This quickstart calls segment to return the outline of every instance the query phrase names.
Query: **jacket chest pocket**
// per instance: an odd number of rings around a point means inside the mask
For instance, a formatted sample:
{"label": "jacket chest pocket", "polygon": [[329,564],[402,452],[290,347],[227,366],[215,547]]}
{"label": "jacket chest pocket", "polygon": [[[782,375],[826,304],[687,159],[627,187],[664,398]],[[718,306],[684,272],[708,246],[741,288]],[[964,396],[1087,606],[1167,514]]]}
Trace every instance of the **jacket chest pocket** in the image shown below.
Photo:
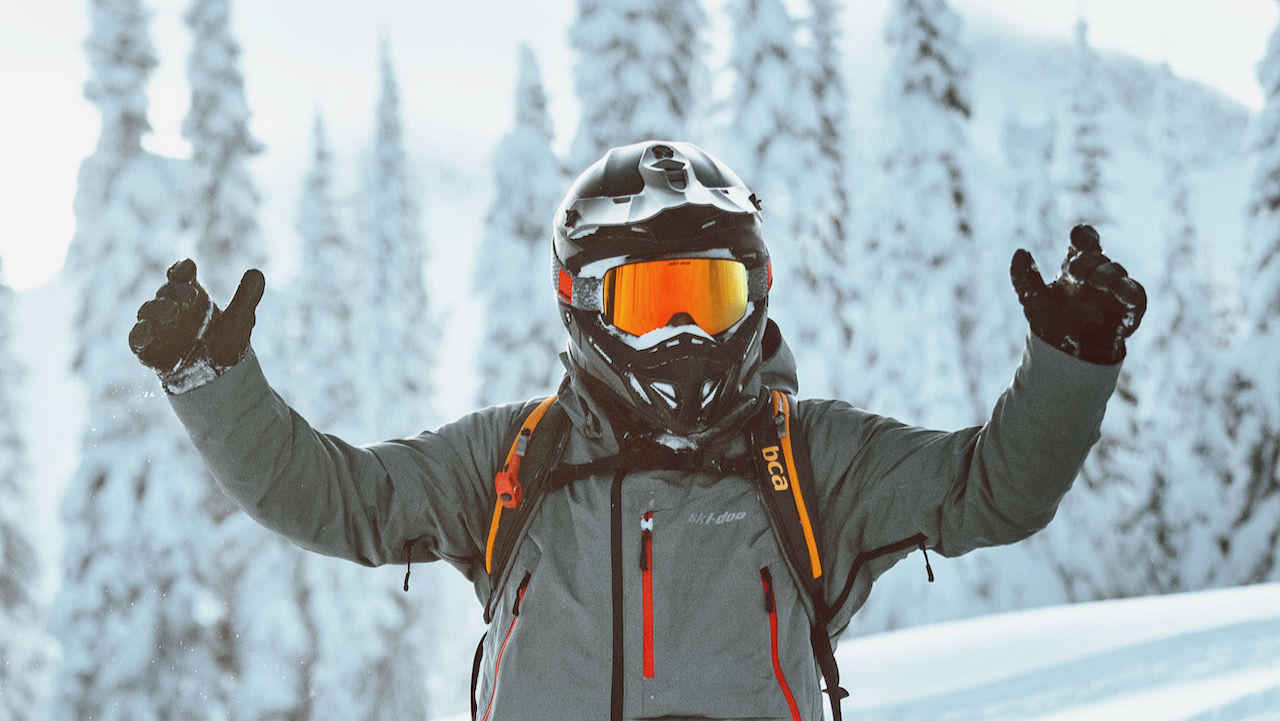
{"label": "jacket chest pocket", "polygon": [[816,693],[816,682],[798,659],[810,658],[807,623],[761,510],[752,497],[749,503],[708,510],[671,509],[643,511],[635,521],[640,528],[634,589],[631,618],[638,661],[630,666],[641,678],[641,717],[688,716],[714,718],[798,719],[807,694]]}

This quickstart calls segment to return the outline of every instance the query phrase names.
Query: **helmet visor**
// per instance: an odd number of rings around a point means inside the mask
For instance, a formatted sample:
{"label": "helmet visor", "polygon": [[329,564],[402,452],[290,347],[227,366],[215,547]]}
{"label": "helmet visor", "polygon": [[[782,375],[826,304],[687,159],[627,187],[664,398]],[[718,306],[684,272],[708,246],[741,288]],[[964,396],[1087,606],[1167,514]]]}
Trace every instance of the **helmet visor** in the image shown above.
{"label": "helmet visor", "polygon": [[638,336],[683,320],[685,316],[709,334],[716,335],[730,328],[746,314],[748,303],[748,271],[742,263],[730,259],[681,258],[633,263],[612,268],[605,273],[603,285],[603,313],[605,322],[626,333]]}

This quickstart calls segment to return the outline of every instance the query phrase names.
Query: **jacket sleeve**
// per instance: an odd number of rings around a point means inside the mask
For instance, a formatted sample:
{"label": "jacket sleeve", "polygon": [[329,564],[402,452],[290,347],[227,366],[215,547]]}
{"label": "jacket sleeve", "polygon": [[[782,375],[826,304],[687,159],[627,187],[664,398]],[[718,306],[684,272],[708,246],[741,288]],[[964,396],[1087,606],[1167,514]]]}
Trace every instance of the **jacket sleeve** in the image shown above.
{"label": "jacket sleeve", "polygon": [[1115,387],[1120,365],[1102,366],[1081,361],[1029,335],[1022,363],[1009,387],[1000,396],[986,425],[950,432],[921,429],[865,412],[840,402],[809,401],[802,414],[822,503],[822,534],[827,563],[828,602],[833,602],[857,569],[853,591],[837,616],[847,619],[865,599],[873,579],[916,547],[913,538],[945,556],[957,556],[979,547],[1014,543],[1047,526],[1098,437],[1106,403]]}
{"label": "jacket sleeve", "polygon": [[482,558],[485,530],[494,499],[491,479],[501,461],[503,438],[520,408],[517,404],[473,413],[438,429],[408,438],[358,447],[315,430],[270,388],[252,351],[241,363],[211,383],[169,399],[219,486],[252,518],[307,549],[369,565],[404,562],[411,544],[413,561],[445,559],[465,568]]}

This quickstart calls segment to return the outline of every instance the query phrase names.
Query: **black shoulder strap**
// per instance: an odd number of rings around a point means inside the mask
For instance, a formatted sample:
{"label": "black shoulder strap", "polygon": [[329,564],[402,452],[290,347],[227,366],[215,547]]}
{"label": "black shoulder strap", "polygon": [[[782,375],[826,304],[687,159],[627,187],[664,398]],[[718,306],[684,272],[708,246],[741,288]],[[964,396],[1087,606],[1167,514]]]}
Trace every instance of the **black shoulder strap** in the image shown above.
{"label": "black shoulder strap", "polygon": [[[508,454],[502,470],[495,477],[495,503],[485,550],[485,561],[489,582],[490,596],[485,607],[485,622],[490,623],[498,592],[508,574],[518,546],[524,536],[529,522],[542,500],[551,474],[563,454],[568,436],[569,418],[553,395],[543,399],[529,413],[522,416],[509,434],[511,439]],[[521,474],[521,468],[527,468],[529,472]]]}
{"label": "black shoulder strap", "polygon": [[770,412],[761,414],[752,439],[757,452],[757,481],[764,504],[790,572],[808,602],[811,624],[811,644],[824,679],[830,699],[834,721],[842,721],[840,702],[849,693],[840,686],[839,672],[827,628],[830,612],[825,600],[825,582],[819,544],[820,534],[817,494],[809,447],[798,422],[792,424],[795,399],[788,394],[775,390],[770,392]]}

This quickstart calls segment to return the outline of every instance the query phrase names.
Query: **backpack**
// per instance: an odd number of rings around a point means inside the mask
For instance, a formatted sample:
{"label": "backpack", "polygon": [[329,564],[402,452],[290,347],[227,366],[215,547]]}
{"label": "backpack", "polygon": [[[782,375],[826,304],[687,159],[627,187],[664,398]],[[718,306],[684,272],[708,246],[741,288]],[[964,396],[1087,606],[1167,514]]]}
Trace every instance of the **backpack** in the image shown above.
{"label": "backpack", "polygon": [[[848,577],[835,603],[826,603],[824,574],[818,541],[820,516],[810,513],[819,506],[809,448],[798,423],[790,423],[796,399],[782,391],[770,390],[770,413],[763,413],[750,425],[753,457],[732,459],[704,457],[657,447],[596,459],[583,465],[561,463],[569,435],[569,417],[553,395],[543,399],[509,431],[510,445],[503,467],[495,476],[496,499],[486,543],[485,564],[491,594],[484,612],[485,624],[491,623],[501,589],[512,569],[515,553],[546,493],[590,475],[617,470],[688,470],[740,475],[753,480],[771,528],[810,621],[810,641],[829,696],[833,721],[842,721],[841,702],[850,693],[840,685],[840,675],[827,625],[850,594],[859,571],[867,562],[884,555],[917,547],[925,551],[925,537],[919,534],[902,542],[860,554],[854,560]],[[473,720],[477,710],[475,699],[484,641],[482,637],[473,662],[471,690]],[[933,582],[926,551],[925,565]]]}

